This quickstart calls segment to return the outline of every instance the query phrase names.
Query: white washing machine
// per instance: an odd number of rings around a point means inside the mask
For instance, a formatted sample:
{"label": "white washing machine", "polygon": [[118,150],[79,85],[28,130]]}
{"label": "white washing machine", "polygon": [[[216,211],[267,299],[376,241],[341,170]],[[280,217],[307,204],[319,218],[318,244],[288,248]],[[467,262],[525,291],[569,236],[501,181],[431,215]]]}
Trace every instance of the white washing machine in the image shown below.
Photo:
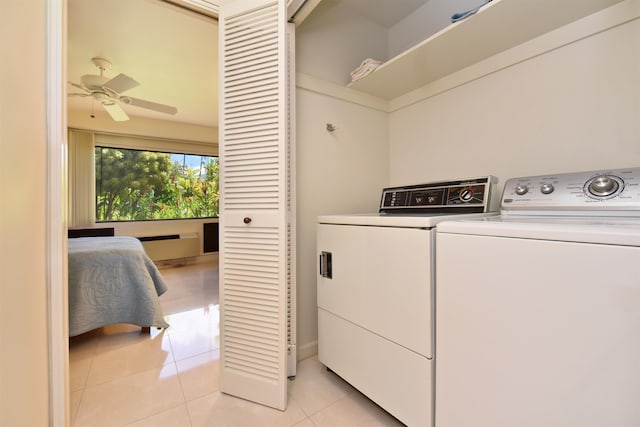
{"label": "white washing machine", "polygon": [[320,216],[317,227],[317,245],[319,268],[317,279],[319,360],[402,422],[410,426],[431,426],[433,422],[433,279],[435,227],[438,222],[452,218],[485,216],[492,208],[491,192],[495,179],[489,177],[384,189],[379,214]]}
{"label": "white washing machine", "polygon": [[640,168],[516,178],[506,182],[501,202],[501,215],[490,218],[439,223],[437,231],[436,364],[435,427],[607,427],[640,426]]}

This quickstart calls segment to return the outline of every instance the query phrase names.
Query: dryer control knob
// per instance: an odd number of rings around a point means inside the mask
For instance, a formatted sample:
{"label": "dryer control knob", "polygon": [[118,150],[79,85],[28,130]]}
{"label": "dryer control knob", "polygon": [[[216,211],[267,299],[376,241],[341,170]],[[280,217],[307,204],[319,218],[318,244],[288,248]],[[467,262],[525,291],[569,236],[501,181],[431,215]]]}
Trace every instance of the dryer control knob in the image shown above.
{"label": "dryer control knob", "polygon": [[527,185],[522,184],[518,184],[515,188],[515,193],[518,195],[523,195],[527,193],[528,192],[528,188]]}
{"label": "dryer control knob", "polygon": [[606,175],[602,175],[593,179],[588,187],[588,191],[593,195],[599,197],[605,197],[611,195],[617,191],[619,186],[618,182],[614,179]]}
{"label": "dryer control knob", "polygon": [[473,191],[470,189],[466,189],[462,190],[459,197],[463,202],[467,202],[473,199],[473,195],[474,195]]}
{"label": "dryer control knob", "polygon": [[553,192],[554,191],[554,187],[553,184],[549,183],[545,183],[541,185],[540,189],[541,193],[545,194],[549,194]]}

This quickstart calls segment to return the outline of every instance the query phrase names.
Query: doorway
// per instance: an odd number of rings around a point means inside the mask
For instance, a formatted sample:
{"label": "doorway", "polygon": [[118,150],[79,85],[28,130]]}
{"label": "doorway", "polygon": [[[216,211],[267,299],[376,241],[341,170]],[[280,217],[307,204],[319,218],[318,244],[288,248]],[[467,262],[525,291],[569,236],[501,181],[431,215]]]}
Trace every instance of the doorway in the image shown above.
{"label": "doorway", "polygon": [[[50,400],[52,425],[65,425],[69,419],[67,411],[69,391],[68,374],[68,345],[66,319],[67,301],[66,242],[66,231],[68,226],[66,212],[67,199],[66,180],[68,166],[64,160],[66,156],[66,135],[68,124],[66,112],[66,90],[62,88],[67,77],[66,54],[69,46],[65,38],[70,0],[58,2],[48,2],[46,14],[47,24],[47,73],[48,89],[47,104],[48,186],[47,191],[49,195],[48,206],[47,242],[48,264],[47,284],[49,291],[48,299],[50,377]],[[217,4],[208,3],[201,8],[209,9],[210,14],[217,15]],[[176,8],[168,2],[157,0],[155,5],[165,8]],[[191,13],[182,9],[174,9],[178,13]],[[102,2],[111,6],[114,2]],[[218,102],[214,102],[216,110]],[[113,21],[108,23],[113,27]]]}

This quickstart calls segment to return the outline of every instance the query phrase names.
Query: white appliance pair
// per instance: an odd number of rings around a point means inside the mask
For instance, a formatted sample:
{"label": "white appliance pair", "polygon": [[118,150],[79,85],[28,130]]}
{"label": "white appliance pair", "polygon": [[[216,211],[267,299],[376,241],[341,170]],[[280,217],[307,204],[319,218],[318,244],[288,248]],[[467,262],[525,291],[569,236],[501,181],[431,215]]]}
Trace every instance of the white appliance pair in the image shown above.
{"label": "white appliance pair", "polygon": [[[427,192],[412,194],[410,188],[382,195],[381,215],[319,217],[318,250],[321,271],[318,278],[319,360],[407,425],[445,427],[565,427],[640,426],[640,188],[640,168],[624,169],[518,178],[506,181],[499,215],[478,212],[474,218],[449,212],[412,217],[411,204],[443,201],[441,208],[447,210],[446,200]],[[452,200],[463,206],[470,193],[460,187]],[[484,200],[483,212],[491,211],[489,199]]]}

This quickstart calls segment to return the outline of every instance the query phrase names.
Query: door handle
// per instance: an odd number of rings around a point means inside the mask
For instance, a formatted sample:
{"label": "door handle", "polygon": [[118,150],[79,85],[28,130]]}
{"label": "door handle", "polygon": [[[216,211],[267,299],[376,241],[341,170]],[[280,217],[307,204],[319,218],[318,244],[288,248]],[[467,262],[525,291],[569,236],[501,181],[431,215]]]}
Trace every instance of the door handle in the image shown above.
{"label": "door handle", "polygon": [[320,265],[319,267],[320,271],[320,275],[325,278],[332,279],[332,256],[331,252],[322,251],[320,255]]}

